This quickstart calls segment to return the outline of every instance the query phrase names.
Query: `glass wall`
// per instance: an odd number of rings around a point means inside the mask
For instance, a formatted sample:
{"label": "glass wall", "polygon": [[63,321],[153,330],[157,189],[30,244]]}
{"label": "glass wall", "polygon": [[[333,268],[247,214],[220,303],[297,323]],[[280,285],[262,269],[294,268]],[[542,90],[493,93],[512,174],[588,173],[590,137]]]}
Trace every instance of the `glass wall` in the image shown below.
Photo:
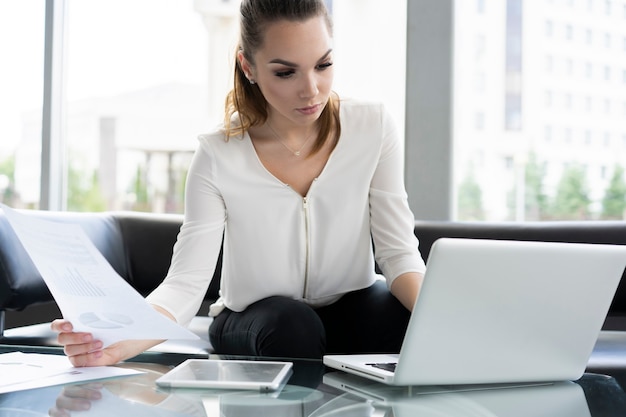
{"label": "glass wall", "polygon": [[[45,0],[1,0],[0,5],[0,54],[2,61],[0,68],[0,202],[13,206],[24,206],[28,200],[36,205],[38,201],[41,151],[41,127],[43,91],[44,31]],[[35,135],[35,141],[30,140]]]}
{"label": "glass wall", "polygon": [[196,137],[218,121],[219,115],[210,106],[209,94],[218,94],[209,91],[209,35],[200,13],[195,10],[191,1],[143,0],[69,0],[67,4],[65,136],[67,195],[67,209],[82,211],[107,210],[131,210],[165,212],[182,212],[182,196],[186,170],[196,143]]}
{"label": "glass wall", "polygon": [[[476,220],[624,219],[626,200],[626,0],[583,0],[429,1],[328,0],[335,22],[335,90],[342,96],[384,101],[403,132],[406,127],[407,150],[418,143],[420,152],[407,156],[407,180],[412,207],[419,219]],[[65,0],[62,133],[65,209],[83,211],[123,209],[181,213],[183,208],[182,198],[186,172],[198,136],[222,120],[224,96],[229,89],[236,41],[238,0]],[[0,51],[6,63],[0,69],[0,200],[15,207],[40,207],[44,31],[45,0],[1,0],[0,5]],[[421,37],[419,48],[406,47],[418,15],[434,20],[447,13],[451,16]],[[432,199],[434,215],[419,212]],[[412,180],[423,177],[421,185],[413,189]],[[417,87],[409,81],[421,77]],[[418,102],[417,110],[405,103]],[[408,131],[412,123],[420,127]]]}
{"label": "glass wall", "polygon": [[508,0],[503,2],[456,1],[454,76],[457,82],[454,98],[456,111],[454,115],[455,171],[456,206],[459,220],[624,219],[626,206],[626,52],[626,2],[597,0]]}
{"label": "glass wall", "polygon": [[406,176],[410,204],[417,218],[425,220],[480,220],[497,221],[625,219],[626,204],[626,0],[512,0],[488,2],[483,0],[415,0],[408,2],[407,61]]}
{"label": "glass wall", "polygon": [[[196,137],[222,121],[225,96],[231,85],[232,68],[238,28],[238,0],[65,0],[65,12],[60,22],[64,30],[62,120],[63,175],[65,203],[62,208],[75,211],[130,210],[179,213],[183,211],[183,191],[187,168],[197,143]],[[400,127],[404,118],[404,87],[406,0],[383,6],[375,0],[344,0],[340,2],[326,1],[335,19],[335,45],[336,89],[342,97],[356,97],[383,101],[395,116]],[[16,100],[27,101],[21,92],[31,91],[36,100],[31,99],[22,111],[9,115],[12,124],[11,143],[3,141],[0,150],[6,176],[0,178],[0,188],[21,191],[8,203],[16,207],[40,208],[40,172],[43,57],[44,1],[39,2],[38,15],[24,5],[32,2],[8,1],[6,13],[0,9],[1,18],[18,22],[29,22],[28,27],[15,25],[39,42],[38,48],[28,48],[28,55],[39,60],[37,65],[20,62],[26,49],[14,45],[12,50],[2,50],[5,56],[17,58],[15,71],[0,78],[13,88],[0,97],[10,109]],[[3,40],[12,37],[18,30],[3,26]],[[370,29],[375,26],[389,28],[381,35]]]}

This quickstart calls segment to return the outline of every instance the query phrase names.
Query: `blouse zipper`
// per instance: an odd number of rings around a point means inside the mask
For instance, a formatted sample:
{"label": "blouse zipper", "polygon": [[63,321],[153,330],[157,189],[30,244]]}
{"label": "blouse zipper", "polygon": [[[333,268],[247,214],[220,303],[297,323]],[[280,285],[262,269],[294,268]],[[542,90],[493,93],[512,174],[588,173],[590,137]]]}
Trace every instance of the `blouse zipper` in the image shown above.
{"label": "blouse zipper", "polygon": [[303,197],[303,210],[304,216],[305,238],[305,269],[304,274],[303,293],[302,295],[304,299],[306,299],[308,283],[309,261],[309,229],[308,202],[307,197]]}

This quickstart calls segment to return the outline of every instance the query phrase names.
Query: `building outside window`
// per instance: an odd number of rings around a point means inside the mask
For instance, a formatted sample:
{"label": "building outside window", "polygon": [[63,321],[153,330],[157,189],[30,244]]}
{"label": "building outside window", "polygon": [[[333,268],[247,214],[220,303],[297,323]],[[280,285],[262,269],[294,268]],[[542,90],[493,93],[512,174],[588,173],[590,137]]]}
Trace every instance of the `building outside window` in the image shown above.
{"label": "building outside window", "polygon": [[[39,192],[31,187],[38,187],[39,177],[39,160],[31,160],[26,168],[20,172],[16,172],[16,159],[19,154],[19,149],[25,138],[31,135],[41,135],[41,111],[34,121],[25,115],[35,109],[41,109],[43,98],[44,32],[45,0],[20,1],[0,1],[0,54],[3,58],[0,68],[0,202],[11,205],[20,205],[24,194]],[[32,186],[17,187],[18,182],[33,184]]]}
{"label": "building outside window", "polygon": [[[626,5],[587,1],[510,0],[497,2],[450,0],[454,5],[453,41],[449,52],[453,59],[453,146],[448,157],[454,174],[450,186],[452,220],[527,220],[624,218],[625,200],[621,212],[607,212],[609,190],[624,188],[626,163],[626,26],[622,15]],[[65,0],[65,50],[63,110],[63,209],[85,211],[122,209],[180,213],[184,209],[182,197],[187,168],[199,135],[221,121],[224,95],[229,88],[236,40],[238,0]],[[16,207],[40,208],[41,143],[45,0],[5,0],[0,3],[0,54],[12,64],[0,66],[0,201]],[[403,134],[406,120],[424,117],[420,113],[406,114],[405,101],[422,92],[407,89],[407,0],[384,2],[373,0],[327,1],[335,20],[335,88],[341,96],[380,100],[389,108]],[[563,212],[558,205],[565,197],[580,204],[573,212]],[[436,142],[440,137],[407,134],[407,144],[417,141]],[[441,8],[446,2],[421,2],[431,8]],[[410,195],[427,195],[428,189],[408,190]],[[426,54],[416,57],[418,64],[432,58]],[[565,193],[576,180],[581,186]]]}
{"label": "building outside window", "polygon": [[[462,1],[456,1],[455,40],[473,36],[474,30],[487,31],[484,56],[480,63],[470,59],[462,45],[456,45],[454,73],[459,87],[454,96],[455,104],[454,168],[456,193],[462,193],[468,178],[472,177],[481,191],[467,207],[456,205],[456,218],[467,220],[527,220],[624,218],[626,196],[621,196],[622,212],[607,212],[603,207],[614,206],[605,200],[611,189],[625,187],[626,150],[622,140],[619,144],[609,139],[626,133],[626,119],[615,114],[612,103],[623,103],[626,98],[626,89],[623,82],[612,76],[612,69],[626,67],[626,54],[610,39],[626,37],[626,27],[623,23],[621,7],[593,7],[590,11],[586,2],[510,0],[505,2],[488,2],[480,15]],[[486,78],[492,81],[489,86],[490,97],[488,107],[464,87],[475,68],[488,68]],[[479,106],[485,114],[485,124],[479,131],[474,124],[466,122],[466,113]],[[497,169],[497,162],[503,158],[514,162],[513,175]],[[564,212],[557,204],[564,199],[575,201],[575,210]],[[486,159],[482,167],[475,163],[474,157],[480,150]],[[591,132],[601,132],[602,141],[593,142]],[[593,44],[592,39],[603,39],[602,48]],[[495,23],[487,25],[482,23],[486,16]],[[579,187],[570,187],[582,175]],[[547,166],[562,168],[548,170]]]}
{"label": "building outside window", "polygon": [[[63,129],[64,209],[81,211],[114,210],[134,210],[179,213],[183,211],[183,192],[187,169],[197,144],[197,136],[208,131],[223,120],[224,97],[230,88],[237,38],[239,0],[65,0],[64,26],[63,109]],[[0,5],[0,39],[25,38],[30,43],[0,44],[1,56],[16,58],[14,67],[0,76],[9,93],[0,96],[0,106],[13,111],[2,112],[10,123],[0,125],[0,136],[12,138],[0,145],[0,187],[13,195],[1,200],[16,207],[40,208],[43,49],[45,1],[4,0]],[[378,1],[327,0],[327,5],[335,19],[335,54],[336,89],[341,96],[383,101],[403,130],[406,2],[398,1],[382,7]],[[385,52],[384,59],[371,55],[372,50]],[[374,25],[384,28],[381,35],[370,29]]]}

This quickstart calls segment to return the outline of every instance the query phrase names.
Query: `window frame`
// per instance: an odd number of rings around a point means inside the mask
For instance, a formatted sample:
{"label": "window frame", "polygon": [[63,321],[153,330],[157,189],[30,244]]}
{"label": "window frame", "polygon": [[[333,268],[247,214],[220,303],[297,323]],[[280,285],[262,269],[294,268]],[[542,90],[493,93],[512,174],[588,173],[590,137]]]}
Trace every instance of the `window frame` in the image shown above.
{"label": "window frame", "polygon": [[45,9],[44,72],[42,119],[40,195],[39,208],[43,210],[52,210],[59,211],[65,209],[66,193],[65,180],[63,134],[63,97],[64,79],[63,75],[66,4],[66,0],[46,0]]}

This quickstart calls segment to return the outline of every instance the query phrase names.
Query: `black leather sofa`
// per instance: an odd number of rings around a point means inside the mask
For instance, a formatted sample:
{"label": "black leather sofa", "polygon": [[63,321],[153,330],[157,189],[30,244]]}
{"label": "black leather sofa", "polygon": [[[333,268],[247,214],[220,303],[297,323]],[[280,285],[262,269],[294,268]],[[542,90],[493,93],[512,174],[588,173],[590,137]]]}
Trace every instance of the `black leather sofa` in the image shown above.
{"label": "black leather sofa", "polygon": [[[35,211],[24,211],[25,214],[60,222],[80,224],[114,269],[141,294],[146,295],[161,282],[167,272],[174,243],[182,221],[182,216],[127,212],[79,213]],[[4,214],[0,211],[0,324],[5,333],[0,333],[0,344],[24,344],[28,345],[55,344],[47,323],[59,315],[48,289],[8,223]],[[626,222],[616,221],[496,223],[476,223],[416,221],[415,232],[420,241],[420,250],[426,259],[435,240],[441,237],[450,237],[550,241],[626,245]],[[626,270],[604,325],[605,330],[626,330]],[[205,310],[200,313],[191,328],[204,338],[203,344],[191,348],[211,350],[205,335],[210,320],[202,317]],[[219,261],[210,287],[205,297],[205,307],[218,297],[220,269]],[[164,348],[178,350],[180,346]],[[53,305],[53,309],[40,307]]]}
{"label": "black leather sofa", "polygon": [[[162,281],[168,270],[173,248],[183,217],[176,215],[130,212],[82,213],[23,210],[22,214],[59,222],[80,224],[94,244],[121,277],[145,297]],[[33,345],[55,345],[55,335],[49,330],[49,322],[60,316],[60,312],[42,278],[19,241],[2,210],[0,210],[0,344]],[[206,330],[210,322],[205,314],[200,314],[189,327],[204,339],[199,343],[176,344],[172,343],[164,345],[162,351],[181,351],[194,353],[198,350],[211,350]],[[221,260],[220,256],[212,284],[207,292],[201,313],[206,313],[209,304],[218,297]]]}

